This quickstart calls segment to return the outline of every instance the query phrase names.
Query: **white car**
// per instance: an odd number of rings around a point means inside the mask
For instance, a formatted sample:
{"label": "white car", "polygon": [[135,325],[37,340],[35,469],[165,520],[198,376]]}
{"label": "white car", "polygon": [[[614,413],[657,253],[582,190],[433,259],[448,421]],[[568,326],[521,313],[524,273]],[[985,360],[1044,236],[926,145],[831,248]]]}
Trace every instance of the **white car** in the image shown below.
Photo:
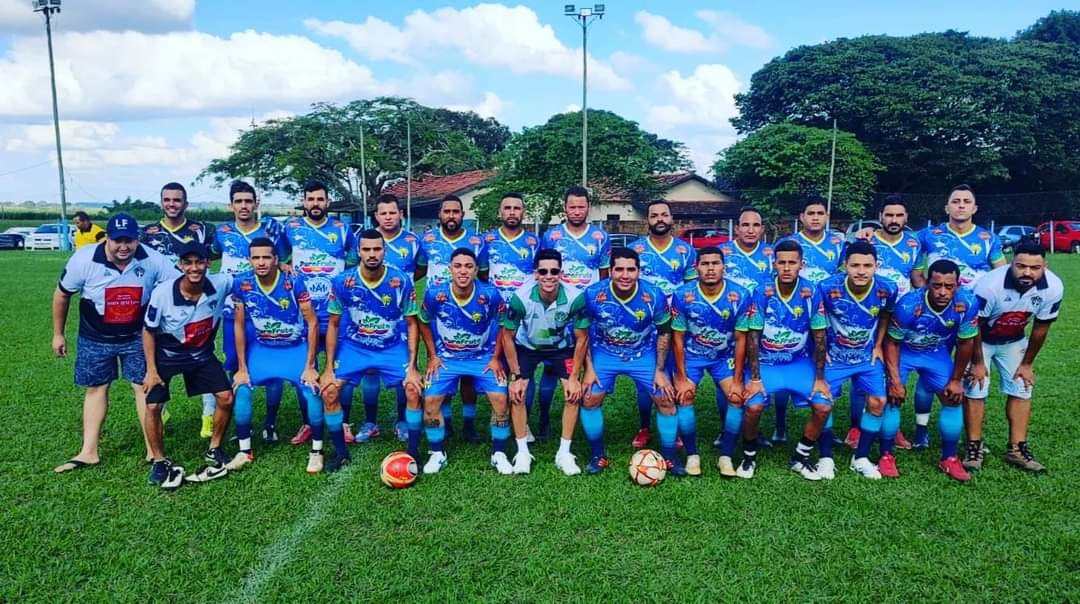
{"label": "white car", "polygon": [[[25,249],[29,250],[50,249],[60,249],[60,232],[61,227],[58,223],[42,224],[34,230],[25,240]],[[69,243],[73,243],[75,225],[67,224],[67,237]]]}

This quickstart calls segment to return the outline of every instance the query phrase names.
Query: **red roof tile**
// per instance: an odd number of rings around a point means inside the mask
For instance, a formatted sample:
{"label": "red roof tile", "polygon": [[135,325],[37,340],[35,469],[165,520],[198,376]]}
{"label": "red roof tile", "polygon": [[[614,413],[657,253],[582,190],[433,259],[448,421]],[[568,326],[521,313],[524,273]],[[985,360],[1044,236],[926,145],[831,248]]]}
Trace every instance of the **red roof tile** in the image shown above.
{"label": "red roof tile", "polygon": [[[448,194],[458,194],[476,188],[494,177],[495,170],[476,170],[443,176],[425,174],[412,180],[411,191],[414,202],[439,199]],[[404,200],[407,193],[407,184],[405,180],[386,188],[384,192],[393,194]]]}

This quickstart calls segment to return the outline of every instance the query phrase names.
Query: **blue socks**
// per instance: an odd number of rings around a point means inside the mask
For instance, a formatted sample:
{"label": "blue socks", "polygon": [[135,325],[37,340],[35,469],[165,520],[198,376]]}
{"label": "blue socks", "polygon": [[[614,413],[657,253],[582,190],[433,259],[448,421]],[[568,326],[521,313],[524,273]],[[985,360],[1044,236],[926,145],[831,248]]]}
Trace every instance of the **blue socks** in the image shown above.
{"label": "blue socks", "polygon": [[826,458],[833,458],[834,435],[832,430],[833,424],[833,414],[830,412],[823,427],[821,434],[817,440],[817,444],[819,452],[819,457]]}
{"label": "blue socks", "polygon": [[[265,394],[267,407],[267,411],[264,420],[264,427],[276,426],[278,413],[280,409],[280,406],[284,391],[284,383],[281,381],[275,381],[265,385]],[[301,408],[305,408],[301,402]]]}
{"label": "blue socks", "polygon": [[[236,435],[241,444],[240,451],[250,451],[250,445],[252,414],[252,397],[253,389],[249,386],[241,386],[236,389],[235,395],[234,412],[234,419],[236,423]],[[244,446],[246,440],[247,447]]]}
{"label": "blue socks", "polygon": [[679,424],[677,414],[667,415],[658,412],[656,418],[661,448],[661,454],[665,459],[676,461],[676,438]]}
{"label": "blue socks", "polygon": [[477,408],[477,404],[475,402],[471,403],[463,403],[462,409],[463,423],[463,434],[467,437],[475,434],[475,420]]}
{"label": "blue socks", "polygon": [[452,406],[450,400],[451,396],[447,396],[444,402],[442,403],[441,408],[443,419],[443,426],[446,427],[450,426],[452,418]]}
{"label": "blue socks", "polygon": [[785,393],[774,396],[775,414],[776,419],[774,432],[783,435],[787,434],[786,423],[786,415],[790,396]]}
{"label": "blue socks", "polygon": [[924,389],[920,381],[916,388],[914,399],[914,404],[916,423],[916,427],[915,438],[917,442],[928,438],[928,427],[933,404],[934,393]]}
{"label": "blue socks", "polygon": [[297,385],[296,389],[298,404],[304,426],[305,425],[311,426],[312,424],[309,413],[310,409],[306,397],[309,386]]}
{"label": "blue socks", "polygon": [[361,380],[362,397],[365,413],[365,422],[370,423],[377,424],[377,419],[379,399],[380,381],[379,375],[365,374]]}
{"label": "blue socks", "polygon": [[446,430],[444,426],[440,425],[438,426],[431,426],[425,427],[425,433],[427,437],[430,448],[432,452],[442,452],[444,449],[444,442],[446,434]]}
{"label": "blue socks", "polygon": [[943,406],[939,415],[939,430],[941,434],[942,445],[942,451],[941,455],[942,459],[956,456],[958,444],[963,424],[963,411],[962,406]]}
{"label": "blue socks", "polygon": [[691,405],[677,406],[678,431],[682,436],[687,455],[694,455],[698,454],[696,439],[696,421],[695,408]]}
{"label": "blue socks", "polygon": [[850,425],[852,428],[861,427],[861,421],[866,404],[866,393],[855,389],[853,384],[850,391]]}
{"label": "blue socks", "polygon": [[721,424],[724,423],[729,404],[729,403],[721,388],[717,387],[716,390],[716,405]]}
{"label": "blue socks", "polygon": [[728,404],[727,411],[724,422],[724,429],[722,438],[721,455],[730,457],[733,456],[738,437],[741,430],[743,415],[743,408]]}
{"label": "blue socks", "polygon": [[546,371],[542,373],[539,390],[540,403],[539,414],[539,425],[542,431],[550,426],[550,411],[554,397],[556,388],[559,382],[559,377]]}
{"label": "blue socks", "polygon": [[308,424],[311,428],[313,441],[321,442],[323,438],[324,422],[324,417],[323,404],[320,398],[312,392],[309,387],[305,386],[301,388],[301,399],[305,402],[307,410],[307,418]]}
{"label": "blue socks", "polygon": [[901,420],[900,407],[886,404],[882,417],[881,438],[881,454],[893,453],[894,449],[896,435],[899,431]]}
{"label": "blue socks", "polygon": [[339,396],[339,403],[342,410],[344,423],[349,423],[351,414],[352,402],[355,385],[347,381],[340,389]]}
{"label": "blue socks", "polygon": [[508,422],[501,425],[492,423],[490,429],[493,445],[493,453],[501,452],[505,452],[506,443],[510,436],[511,429]]}
{"label": "blue socks", "polygon": [[593,409],[582,407],[579,414],[579,419],[584,433],[588,441],[594,457],[605,457],[603,437],[603,416],[602,407],[592,408]]}
{"label": "blue socks", "polygon": [[637,403],[639,414],[639,428],[648,429],[651,424],[652,407],[653,405],[652,398],[650,393],[639,389],[637,392]]}
{"label": "blue socks", "polygon": [[329,412],[325,414],[325,419],[327,427],[330,433],[331,439],[335,449],[335,456],[348,456],[347,446],[345,440],[343,429],[343,411],[339,410],[334,412]]}
{"label": "blue socks", "polygon": [[421,428],[423,413],[422,409],[406,409],[405,414],[406,420],[408,427],[408,440],[407,449],[408,453],[414,457],[414,459],[419,459],[419,448],[421,433]]}
{"label": "blue socks", "polygon": [[854,458],[859,458],[868,457],[871,446],[878,439],[883,423],[883,417],[879,416],[875,416],[870,413],[863,413],[860,425],[860,437]]}

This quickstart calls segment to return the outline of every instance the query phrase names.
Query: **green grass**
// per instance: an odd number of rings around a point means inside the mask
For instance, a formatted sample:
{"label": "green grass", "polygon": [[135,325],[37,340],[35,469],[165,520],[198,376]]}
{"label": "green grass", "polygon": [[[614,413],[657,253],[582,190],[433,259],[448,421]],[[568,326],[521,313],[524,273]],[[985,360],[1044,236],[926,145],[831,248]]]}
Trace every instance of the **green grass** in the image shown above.
{"label": "green grass", "polygon": [[[870,483],[847,472],[848,452],[838,448],[839,476],[831,483],[807,483],[785,469],[786,451],[766,450],[754,481],[723,481],[714,468],[715,454],[708,445],[719,428],[709,384],[699,394],[700,439],[707,467],[702,479],[669,479],[653,490],[630,485],[625,470],[637,417],[630,385],[622,382],[605,415],[613,468],[600,477],[564,477],[553,466],[554,443],[537,447],[533,475],[502,478],[487,466],[488,448],[451,442],[449,468],[405,491],[389,491],[378,480],[377,463],[398,446],[385,437],[376,444],[352,447],[354,466],[342,475],[310,477],[304,473],[305,451],[285,444],[269,448],[256,441],[257,464],[227,479],[166,494],[145,484],[146,468],[129,386],[117,383],[103,438],[101,467],[57,476],[50,469],[79,449],[81,391],[71,384],[72,360],[50,356],[49,297],[63,262],[59,253],[0,256],[0,268],[14,282],[0,302],[3,330],[0,409],[5,435],[0,441],[0,601],[326,601],[334,598],[361,601],[869,601],[1074,601],[1080,599],[1080,479],[1074,454],[1080,438],[1075,399],[1080,383],[1072,355],[1080,330],[1074,318],[1080,299],[1080,257],[1057,256],[1052,263],[1069,287],[1063,312],[1040,359],[1031,443],[1050,472],[1034,477],[1006,467],[1001,458],[1005,436],[1003,404],[996,390],[987,414],[988,464],[969,486],[951,483],[933,467],[938,452],[899,452],[901,480]],[[197,437],[200,404],[175,392],[165,441],[173,459],[189,467],[197,466],[206,443]],[[299,421],[291,391],[282,407],[280,433],[290,437]],[[383,396],[382,424],[390,427],[394,405]],[[847,427],[846,403],[839,404],[836,425]],[[793,437],[806,415],[788,417]],[[903,424],[910,435],[912,418],[907,407]],[[579,438],[575,446],[581,460],[586,448]]]}

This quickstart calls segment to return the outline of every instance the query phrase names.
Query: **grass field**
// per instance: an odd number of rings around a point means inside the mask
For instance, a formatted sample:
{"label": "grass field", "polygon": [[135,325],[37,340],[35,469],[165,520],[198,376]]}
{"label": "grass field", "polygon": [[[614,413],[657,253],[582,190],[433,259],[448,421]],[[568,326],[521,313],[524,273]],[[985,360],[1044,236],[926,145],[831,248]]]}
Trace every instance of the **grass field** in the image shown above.
{"label": "grass field", "polygon": [[[701,479],[669,479],[653,490],[631,486],[624,471],[637,418],[630,386],[623,382],[605,414],[613,468],[600,477],[565,477],[551,464],[556,444],[537,446],[533,475],[502,478],[487,466],[488,447],[451,442],[449,468],[405,491],[389,491],[378,480],[377,463],[398,444],[387,439],[351,449],[355,465],[340,475],[311,477],[304,474],[305,450],[284,444],[269,449],[256,439],[257,464],[224,480],[167,494],[145,484],[147,471],[129,386],[117,383],[103,438],[101,467],[63,475],[50,470],[79,449],[81,392],[72,383],[72,360],[51,357],[49,299],[64,258],[51,253],[0,255],[0,269],[14,281],[0,302],[3,325],[0,463],[0,602],[115,601],[277,602],[364,601],[850,601],[1055,602],[1080,600],[1080,476],[1073,456],[1080,441],[1080,424],[1074,411],[1080,379],[1073,356],[1080,332],[1075,313],[1080,304],[1080,257],[1056,256],[1051,265],[1066,282],[1067,303],[1036,366],[1039,379],[1031,442],[1050,472],[1034,477],[1006,467],[1001,457],[1006,433],[1002,399],[995,393],[987,414],[988,464],[969,485],[953,484],[935,470],[937,441],[928,453],[899,452],[902,479],[870,483],[847,472],[848,451],[838,448],[838,478],[830,483],[809,483],[786,470],[787,451],[766,450],[754,481],[724,481],[716,471],[710,443],[719,427],[709,385],[699,395],[699,430],[707,471]],[[199,403],[175,392],[165,441],[173,459],[190,468],[198,465],[206,442],[198,438]],[[293,395],[287,392],[279,427],[283,436],[294,434],[299,422]],[[393,404],[384,396],[383,427],[392,425]],[[846,404],[839,404],[836,425],[847,428]],[[805,415],[788,416],[793,438]],[[574,446],[581,462],[587,448],[580,438]],[[73,304],[69,344],[73,348],[76,323]],[[904,411],[905,430],[911,432],[911,408]]]}

